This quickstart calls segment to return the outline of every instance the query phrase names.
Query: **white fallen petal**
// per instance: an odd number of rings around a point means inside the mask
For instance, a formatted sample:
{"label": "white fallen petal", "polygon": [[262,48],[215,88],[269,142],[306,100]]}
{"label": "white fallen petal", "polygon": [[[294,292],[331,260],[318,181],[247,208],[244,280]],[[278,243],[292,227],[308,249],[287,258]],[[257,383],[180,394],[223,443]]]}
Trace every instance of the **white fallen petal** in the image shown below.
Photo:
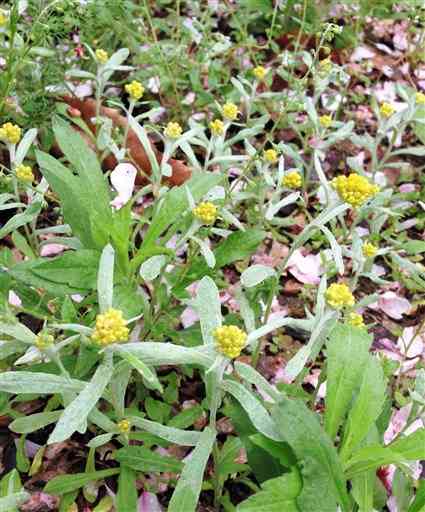
{"label": "white fallen petal", "polygon": [[118,164],[110,175],[111,184],[118,194],[110,203],[117,210],[124,206],[130,199],[134,189],[135,180],[137,173],[137,169],[132,164],[126,163]]}

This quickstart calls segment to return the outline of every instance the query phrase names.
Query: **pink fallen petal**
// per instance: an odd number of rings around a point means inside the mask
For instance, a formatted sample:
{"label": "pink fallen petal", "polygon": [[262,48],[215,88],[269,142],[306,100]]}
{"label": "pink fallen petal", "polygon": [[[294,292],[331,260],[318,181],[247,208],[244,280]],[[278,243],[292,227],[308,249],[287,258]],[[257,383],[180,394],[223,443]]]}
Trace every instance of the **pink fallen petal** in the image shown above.
{"label": "pink fallen petal", "polygon": [[373,51],[369,48],[365,46],[358,46],[352,53],[350,60],[353,62],[355,62],[367,59],[371,59],[375,56],[375,52]]}
{"label": "pink fallen petal", "polygon": [[72,293],[71,298],[74,302],[79,303],[83,301],[84,300],[84,296],[79,294],[73,294]]}
{"label": "pink fallen petal", "polygon": [[389,444],[401,431],[404,427],[408,419],[411,409],[412,405],[411,403],[394,412],[391,417],[388,428],[384,434],[384,443]]}
{"label": "pink fallen petal", "polygon": [[199,319],[199,317],[197,313],[191,307],[187,307],[182,313],[180,317],[181,322],[183,326],[185,329],[195,324]]}
{"label": "pink fallen petal", "polygon": [[408,358],[414,358],[422,355],[425,348],[423,335],[418,334],[419,326],[412,326],[404,329],[401,337],[397,341],[397,346],[399,349],[401,354]]}
{"label": "pink fallen petal", "polygon": [[55,256],[62,253],[63,252],[68,249],[68,247],[62,244],[54,243],[50,243],[52,244],[47,244],[42,246],[40,250],[40,256],[45,257]]}
{"label": "pink fallen petal", "polygon": [[112,185],[118,194],[111,202],[111,205],[118,210],[128,202],[132,196],[137,172],[136,168],[131,164],[127,163],[123,163],[116,166],[114,170],[111,172],[110,179]]}
{"label": "pink fallen petal", "polygon": [[148,492],[143,492],[139,499],[138,504],[138,512],[162,512],[162,508],[155,494]]}
{"label": "pink fallen petal", "polygon": [[399,191],[402,193],[410,193],[415,191],[416,190],[416,186],[414,184],[410,183],[406,183],[399,186]]}
{"label": "pink fallen petal", "polygon": [[8,300],[9,304],[16,307],[20,307],[22,306],[22,302],[18,295],[12,290],[10,290],[8,296]]}
{"label": "pink fallen petal", "polygon": [[385,313],[390,317],[394,319],[401,319],[403,315],[408,312],[411,308],[410,302],[406,299],[398,295],[392,291],[386,291],[379,297],[378,302],[378,308]]}
{"label": "pink fallen petal", "polygon": [[296,250],[288,261],[288,270],[297,280],[305,284],[317,285],[320,281],[320,275],[322,272],[320,255],[316,254],[309,254],[304,257],[300,250]]}

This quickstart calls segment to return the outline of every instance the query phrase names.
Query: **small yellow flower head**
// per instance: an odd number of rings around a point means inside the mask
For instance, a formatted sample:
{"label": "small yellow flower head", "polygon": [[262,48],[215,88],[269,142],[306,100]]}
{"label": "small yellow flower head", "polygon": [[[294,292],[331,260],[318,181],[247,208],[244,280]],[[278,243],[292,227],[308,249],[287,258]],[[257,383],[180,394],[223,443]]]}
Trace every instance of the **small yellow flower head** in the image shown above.
{"label": "small yellow flower head", "polygon": [[98,49],[95,51],[95,55],[98,62],[103,65],[104,64],[108,61],[109,57],[108,53],[104,50],[102,49]]}
{"label": "small yellow flower head", "polygon": [[166,136],[172,139],[176,139],[180,137],[182,133],[182,128],[179,123],[175,122],[169,122],[166,127],[164,131],[165,136]]}
{"label": "small yellow flower head", "polygon": [[41,331],[36,337],[35,342],[35,346],[41,351],[45,350],[53,345],[54,341],[54,337],[46,332],[47,331]]}
{"label": "small yellow flower head", "polygon": [[379,192],[379,187],[376,185],[372,185],[366,178],[355,173],[351,173],[348,177],[344,176],[338,176],[332,180],[332,186],[337,192],[340,198],[345,202],[349,204],[354,208],[362,206],[367,200],[375,195]]}
{"label": "small yellow flower head", "polygon": [[362,249],[363,255],[367,258],[373,258],[376,254],[378,250],[378,248],[373,244],[369,242],[365,242],[363,245]]}
{"label": "small yellow flower head", "polygon": [[238,107],[234,103],[228,102],[223,105],[222,110],[223,117],[228,120],[233,121],[237,118],[239,112]]}
{"label": "small yellow flower head", "polygon": [[329,115],[323,115],[319,117],[319,122],[321,126],[325,128],[329,128],[331,126],[332,122],[332,117]]}
{"label": "small yellow flower head", "polygon": [[97,315],[95,328],[91,336],[92,340],[100,345],[105,346],[118,342],[124,342],[128,340],[129,330],[126,326],[125,320],[123,317],[122,311],[111,308],[104,313]]}
{"label": "small yellow flower head", "polygon": [[223,134],[224,132],[224,124],[220,119],[216,119],[212,121],[211,121],[209,125],[210,129],[212,134],[218,136]]}
{"label": "small yellow flower head", "polygon": [[353,326],[356,327],[362,328],[365,326],[363,318],[361,314],[353,312],[351,312],[349,316],[348,323],[348,324]]}
{"label": "small yellow flower head", "polygon": [[8,143],[13,144],[17,144],[21,137],[21,129],[20,127],[9,122],[3,124],[0,130],[0,139]]}
{"label": "small yellow flower head", "polygon": [[319,62],[319,70],[327,74],[331,72],[332,68],[332,62],[330,58],[329,57],[325,59],[324,59]]}
{"label": "small yellow flower head", "polygon": [[138,101],[143,95],[145,90],[141,83],[135,80],[134,80],[130,83],[125,85],[125,90],[129,95],[131,100],[136,101]]}
{"label": "small yellow flower head", "polygon": [[425,94],[420,92],[417,92],[415,96],[416,102],[417,104],[421,105],[425,105]]}
{"label": "small yellow flower head", "polygon": [[217,345],[217,349],[223,354],[230,358],[235,358],[239,356],[246,342],[247,334],[238,327],[234,325],[224,326],[216,328],[213,334]]}
{"label": "small yellow flower head", "polygon": [[268,149],[264,151],[264,159],[270,163],[274,164],[275,163],[278,161],[278,154],[276,150],[272,149]]}
{"label": "small yellow flower head", "polygon": [[328,288],[325,293],[326,299],[328,304],[332,307],[336,309],[341,309],[347,306],[353,306],[355,301],[353,296],[349,288],[346,284],[342,283],[341,284],[333,283]]}
{"label": "small yellow flower head", "polygon": [[299,172],[295,170],[293,171],[287,172],[283,178],[282,183],[283,186],[292,189],[297,189],[301,187],[302,185],[302,178]]}
{"label": "small yellow flower head", "polygon": [[394,106],[389,103],[385,102],[381,104],[380,108],[380,112],[383,117],[388,118],[392,116],[395,112],[395,110]]}
{"label": "small yellow flower head", "polygon": [[125,419],[124,419],[118,422],[118,428],[121,434],[127,434],[129,433],[131,428],[131,424],[129,420]]}
{"label": "small yellow flower head", "polygon": [[258,66],[253,69],[253,73],[256,78],[261,81],[264,80],[265,77],[268,71],[267,69],[262,66]]}
{"label": "small yellow flower head", "polygon": [[193,215],[198,219],[205,224],[209,225],[214,224],[217,217],[217,207],[213,203],[209,202],[200,202],[193,210]]}
{"label": "small yellow flower head", "polygon": [[5,14],[1,12],[0,13],[0,27],[4,27],[7,23],[7,18]]}
{"label": "small yellow flower head", "polygon": [[16,169],[16,176],[19,181],[26,183],[30,183],[34,181],[34,175],[32,170],[30,166],[28,166],[21,164]]}

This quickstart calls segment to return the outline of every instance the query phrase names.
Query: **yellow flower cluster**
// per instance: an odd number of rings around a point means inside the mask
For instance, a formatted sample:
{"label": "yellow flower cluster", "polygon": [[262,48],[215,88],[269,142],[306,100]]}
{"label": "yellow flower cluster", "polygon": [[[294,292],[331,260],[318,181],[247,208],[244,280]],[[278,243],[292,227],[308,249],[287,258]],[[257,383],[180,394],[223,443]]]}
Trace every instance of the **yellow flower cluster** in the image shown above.
{"label": "yellow flower cluster", "polygon": [[127,434],[129,433],[131,428],[131,424],[129,420],[125,419],[124,419],[118,422],[118,428],[121,434]]}
{"label": "yellow flower cluster", "polygon": [[104,50],[102,49],[98,49],[95,51],[95,55],[97,60],[100,64],[104,64],[108,61],[109,57],[108,53]]}
{"label": "yellow flower cluster", "polygon": [[239,356],[246,342],[247,334],[238,327],[234,325],[226,326],[219,327],[215,330],[213,334],[217,345],[217,349],[226,356],[230,358],[235,358]]}
{"label": "yellow flower cluster", "polygon": [[36,337],[35,342],[35,346],[41,351],[45,350],[53,345],[54,341],[54,337],[46,332],[42,330]]}
{"label": "yellow flower cluster", "polygon": [[263,81],[267,73],[267,69],[260,65],[261,66],[258,66],[253,69],[253,73],[256,78],[261,81],[262,79]]}
{"label": "yellow flower cluster", "polygon": [[301,187],[302,185],[302,178],[299,172],[295,170],[294,170],[285,174],[282,181],[282,185],[285,187],[292,189],[297,189]]}
{"label": "yellow flower cluster", "polygon": [[332,283],[327,289],[325,293],[326,299],[328,304],[332,307],[336,309],[341,309],[347,306],[353,306],[355,301],[354,302],[354,297],[347,285],[343,283],[340,284],[336,283]]}
{"label": "yellow flower cluster", "polygon": [[417,104],[421,105],[425,105],[425,94],[420,92],[417,92],[415,96],[416,102]]}
{"label": "yellow flower cluster", "polygon": [[395,112],[395,110],[394,106],[389,103],[385,102],[381,104],[380,108],[380,112],[383,117],[388,118],[392,116]]}
{"label": "yellow flower cluster", "polygon": [[111,308],[104,313],[97,315],[95,328],[90,338],[97,343],[104,346],[117,342],[123,342],[128,340],[129,330],[126,326],[125,320],[123,317],[122,311]]}
{"label": "yellow flower cluster", "polygon": [[238,107],[234,103],[228,102],[223,105],[222,110],[223,117],[228,120],[233,121],[236,119],[239,113]]}
{"label": "yellow flower cluster", "polygon": [[140,99],[143,95],[145,90],[141,83],[135,80],[134,80],[130,83],[125,85],[125,90],[129,95],[131,100],[136,101]]}
{"label": "yellow flower cluster", "polygon": [[276,163],[278,160],[278,154],[276,150],[272,149],[268,149],[264,151],[264,159],[270,163]]}
{"label": "yellow flower cluster", "polygon": [[348,319],[348,324],[353,326],[356,327],[362,328],[365,326],[363,318],[361,314],[353,312],[351,312]]}
{"label": "yellow flower cluster", "polygon": [[379,192],[379,186],[370,184],[366,178],[355,173],[351,173],[348,177],[344,176],[338,176],[332,180],[332,186],[337,192],[340,198],[347,203],[349,203],[354,208],[360,207],[365,202]]}
{"label": "yellow flower cluster", "polygon": [[378,250],[378,249],[375,245],[370,242],[365,242],[362,247],[362,251],[364,256],[367,258],[373,258],[376,254]]}
{"label": "yellow flower cluster", "polygon": [[7,23],[7,18],[5,14],[1,12],[0,13],[0,27],[4,27]]}
{"label": "yellow flower cluster", "polygon": [[212,121],[211,121],[209,125],[210,129],[212,134],[218,136],[223,134],[224,132],[224,124],[220,119],[216,119]]}
{"label": "yellow flower cluster", "polygon": [[168,137],[174,139],[176,139],[180,137],[182,133],[182,128],[179,123],[175,122],[169,122],[166,127],[164,131],[164,134]]}
{"label": "yellow flower cluster", "polygon": [[16,176],[19,181],[26,183],[30,183],[34,181],[34,175],[31,167],[23,164],[20,165],[16,167]]}
{"label": "yellow flower cluster", "polygon": [[194,208],[192,212],[194,216],[205,224],[210,225],[214,223],[216,219],[217,215],[217,207],[213,203],[209,202],[202,202]]}
{"label": "yellow flower cluster", "polygon": [[9,122],[3,124],[0,130],[0,139],[8,143],[13,144],[17,144],[21,137],[21,129],[20,127]]}
{"label": "yellow flower cluster", "polygon": [[332,62],[330,58],[329,57],[324,59],[319,62],[319,69],[320,71],[328,74],[332,69]]}
{"label": "yellow flower cluster", "polygon": [[323,115],[319,117],[319,122],[321,126],[325,128],[329,128],[331,126],[332,122],[332,117],[329,115]]}

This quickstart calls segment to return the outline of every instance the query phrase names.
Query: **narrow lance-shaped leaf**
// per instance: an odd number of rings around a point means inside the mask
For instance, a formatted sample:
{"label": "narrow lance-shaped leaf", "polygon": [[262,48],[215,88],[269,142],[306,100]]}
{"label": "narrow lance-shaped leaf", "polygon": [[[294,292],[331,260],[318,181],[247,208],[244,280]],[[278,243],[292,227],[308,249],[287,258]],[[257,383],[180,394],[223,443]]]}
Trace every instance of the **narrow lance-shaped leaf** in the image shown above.
{"label": "narrow lance-shaped leaf", "polygon": [[204,343],[210,345],[214,344],[213,332],[215,328],[219,327],[222,321],[221,312],[221,307],[218,289],[214,281],[210,277],[206,276],[200,282],[198,286],[196,298],[192,303],[196,310],[199,316],[201,325],[201,329]]}
{"label": "narrow lance-shaped leaf", "polygon": [[109,244],[104,247],[99,263],[99,266],[97,284],[99,307],[102,313],[112,307],[113,293],[114,267],[115,254],[114,250],[110,244]]}
{"label": "narrow lance-shaped leaf", "polygon": [[202,433],[198,443],[185,466],[169,503],[168,512],[195,512],[200,493],[205,469],[215,441],[216,435],[215,431],[207,427]]}

